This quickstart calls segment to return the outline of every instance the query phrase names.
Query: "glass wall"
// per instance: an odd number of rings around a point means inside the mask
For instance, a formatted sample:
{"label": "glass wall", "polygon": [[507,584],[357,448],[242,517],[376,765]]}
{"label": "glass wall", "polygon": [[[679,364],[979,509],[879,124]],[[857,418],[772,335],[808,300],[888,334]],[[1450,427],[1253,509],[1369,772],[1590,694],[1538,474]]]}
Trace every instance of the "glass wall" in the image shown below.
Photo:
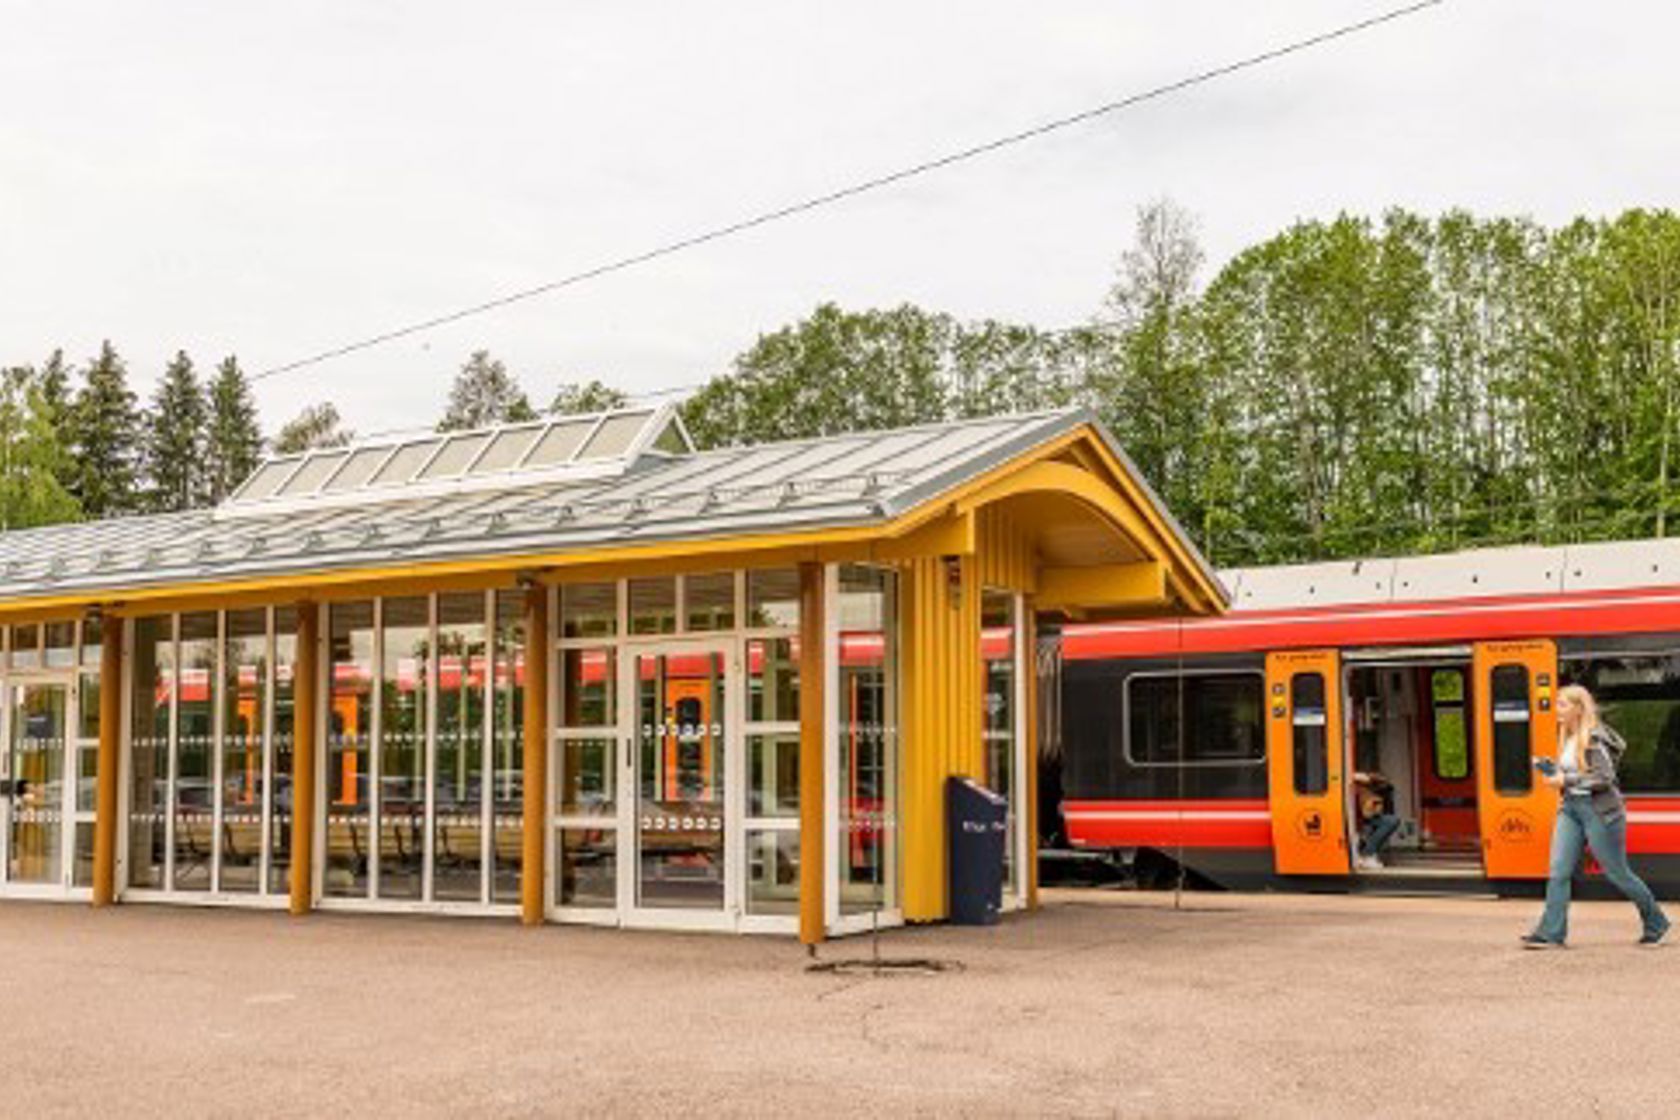
{"label": "glass wall", "polygon": [[487,650],[486,601],[483,593],[444,594],[438,598],[438,675],[435,760],[433,785],[433,897],[440,900],[481,901],[483,883],[486,798],[484,786],[486,739],[486,656]]}
{"label": "glass wall", "polygon": [[429,704],[432,645],[427,597],[382,600],[379,745],[377,794],[379,820],[377,898],[419,900],[425,897],[426,814]]}
{"label": "glass wall", "polygon": [[558,703],[552,813],[555,824],[553,900],[559,907],[608,910],[617,906],[618,693],[617,686],[618,584],[611,583],[565,585],[558,590],[561,641],[558,653]]}
{"label": "glass wall", "polygon": [[520,898],[520,878],[523,859],[523,740],[526,668],[525,659],[524,593],[504,591],[495,594],[493,726],[490,800],[493,831],[491,885],[492,902],[516,904]]}
{"label": "glass wall", "polygon": [[160,890],[166,883],[175,672],[173,616],[141,618],[135,621],[130,678],[132,682],[129,767],[129,821],[127,851],[128,886]]}
{"label": "glass wall", "polygon": [[324,781],[319,792],[325,815],[325,847],[322,854],[323,892],[327,897],[365,897],[369,891],[371,796],[369,774],[373,708],[374,608],[373,602],[334,604],[328,609],[329,675]]}
{"label": "glass wall", "polygon": [[841,566],[838,581],[839,666],[838,763],[839,784],[840,906],[842,914],[891,909],[897,905],[898,799],[897,727],[898,585],[896,573],[886,569],[858,566]]}
{"label": "glass wall", "polygon": [[255,893],[260,886],[265,792],[269,780],[264,748],[269,672],[267,610],[232,611],[226,616],[221,678],[221,809],[219,887],[224,892]]}
{"label": "glass wall", "polygon": [[297,659],[297,610],[287,606],[273,611],[273,676],[271,686],[272,701],[269,772],[268,891],[275,894],[285,894],[290,888],[292,821],[292,783],[295,718],[295,667]]}

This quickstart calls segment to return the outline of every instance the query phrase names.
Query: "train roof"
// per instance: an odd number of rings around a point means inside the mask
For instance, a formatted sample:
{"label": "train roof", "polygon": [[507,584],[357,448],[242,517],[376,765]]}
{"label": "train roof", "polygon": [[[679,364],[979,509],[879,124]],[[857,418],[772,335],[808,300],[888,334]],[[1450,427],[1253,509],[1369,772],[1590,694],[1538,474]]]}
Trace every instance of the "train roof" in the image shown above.
{"label": "train roof", "polygon": [[1234,611],[1268,611],[1445,601],[1475,598],[1605,592],[1680,585],[1680,538],[1559,545],[1539,545],[1477,549],[1445,554],[1335,561],[1311,564],[1225,569],[1219,575],[1232,595]]}

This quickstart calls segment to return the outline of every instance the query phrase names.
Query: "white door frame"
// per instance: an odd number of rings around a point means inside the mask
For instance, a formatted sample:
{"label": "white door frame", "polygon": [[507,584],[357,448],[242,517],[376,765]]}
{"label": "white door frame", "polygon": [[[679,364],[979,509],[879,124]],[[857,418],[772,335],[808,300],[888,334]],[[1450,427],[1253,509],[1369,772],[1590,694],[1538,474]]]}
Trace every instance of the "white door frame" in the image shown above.
{"label": "white door frame", "polygon": [[0,773],[8,782],[16,778],[11,766],[15,717],[15,688],[63,687],[65,698],[61,767],[60,816],[60,871],[58,883],[13,883],[10,879],[10,851],[13,799],[8,790],[0,817],[0,890],[6,897],[56,899],[83,899],[91,897],[91,887],[74,887],[76,816],[76,796],[79,783],[79,690],[77,668],[13,670],[0,679],[0,692],[5,698],[0,707],[0,742],[4,749]]}

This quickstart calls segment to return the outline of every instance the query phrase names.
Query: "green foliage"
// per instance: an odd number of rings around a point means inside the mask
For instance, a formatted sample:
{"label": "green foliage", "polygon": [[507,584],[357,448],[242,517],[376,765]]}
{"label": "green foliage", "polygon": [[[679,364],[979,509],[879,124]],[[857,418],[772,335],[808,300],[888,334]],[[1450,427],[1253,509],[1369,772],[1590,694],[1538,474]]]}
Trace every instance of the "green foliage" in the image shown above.
{"label": "green foliage", "polygon": [[134,512],[143,507],[137,479],[141,455],[142,426],[134,395],[127,385],[126,366],[108,340],[84,370],[82,387],[76,394],[65,425],[71,456],[66,488],[76,498],[85,516],[94,519]]}
{"label": "green foliage", "polygon": [[452,387],[446,412],[438,427],[440,431],[471,429],[507,422],[515,422],[535,419],[537,415],[523,391],[501,362],[492,358],[485,349],[473,353],[462,367]]}
{"label": "green foliage", "polygon": [[573,415],[597,413],[621,408],[628,404],[630,399],[628,394],[597,379],[562,383],[548,408],[550,415]]}
{"label": "green foliage", "polygon": [[200,505],[208,496],[210,490],[206,467],[208,417],[205,396],[190,358],[181,350],[169,364],[158,385],[145,421],[145,465],[150,485],[149,508],[155,511],[179,511]]}
{"label": "green foliage", "polygon": [[48,374],[54,363],[52,359],[40,374],[24,366],[0,372],[0,531],[75,520],[81,515],[78,503],[61,482],[68,470],[69,458],[61,440]]}
{"label": "green foliage", "polygon": [[313,449],[345,446],[355,437],[353,432],[342,428],[339,412],[329,401],[306,407],[299,415],[282,427],[272,443],[275,454],[294,454]]}
{"label": "green foliage", "polygon": [[217,372],[208,389],[208,423],[206,437],[206,482],[210,501],[219,502],[236,489],[255,469],[261,458],[263,441],[250,383],[234,356],[230,355],[218,365]]}

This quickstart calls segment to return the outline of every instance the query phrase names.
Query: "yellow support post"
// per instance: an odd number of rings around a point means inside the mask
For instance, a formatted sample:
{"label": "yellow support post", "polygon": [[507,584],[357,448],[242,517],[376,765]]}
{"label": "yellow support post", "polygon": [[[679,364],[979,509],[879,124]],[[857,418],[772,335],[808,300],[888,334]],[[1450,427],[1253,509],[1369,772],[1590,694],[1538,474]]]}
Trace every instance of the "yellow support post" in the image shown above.
{"label": "yellow support post", "polygon": [[1026,771],[1023,784],[1025,805],[1024,826],[1027,831],[1027,857],[1025,871],[1026,903],[1029,910],[1039,908],[1038,784],[1039,780],[1040,735],[1039,712],[1041,702],[1037,669],[1036,606],[1034,597],[1024,596],[1020,640],[1023,644],[1023,664],[1025,704]]}
{"label": "yellow support post", "polygon": [[825,873],[824,818],[825,796],[824,767],[824,719],[826,674],[823,564],[815,562],[800,562],[799,676],[800,904],[800,941],[812,947],[824,940],[826,924],[824,889]]}
{"label": "yellow support post", "polygon": [[545,919],[546,792],[548,787],[548,730],[549,722],[547,677],[548,589],[539,585],[527,588],[524,613],[524,671],[522,759],[523,775],[523,823],[521,880],[522,923],[528,926],[541,925]]}
{"label": "yellow support post", "polygon": [[93,881],[93,906],[109,906],[115,902],[115,875],[118,827],[118,778],[120,764],[123,619],[107,615],[101,619],[101,635],[99,735],[97,757],[96,808]]}
{"label": "yellow support post", "polygon": [[319,708],[319,607],[308,601],[297,604],[297,649],[293,684],[294,694],[290,892],[290,913],[300,916],[309,913],[313,904],[313,848],[315,813],[317,728]]}

